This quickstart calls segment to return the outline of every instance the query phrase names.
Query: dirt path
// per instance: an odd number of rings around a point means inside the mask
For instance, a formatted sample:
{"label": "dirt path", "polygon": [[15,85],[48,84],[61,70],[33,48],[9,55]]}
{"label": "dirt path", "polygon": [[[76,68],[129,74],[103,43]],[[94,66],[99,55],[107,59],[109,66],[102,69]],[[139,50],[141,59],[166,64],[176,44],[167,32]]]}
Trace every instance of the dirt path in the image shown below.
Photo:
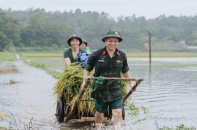
{"label": "dirt path", "polygon": [[9,113],[7,114],[12,115],[12,117],[0,122],[0,126],[5,126],[6,128],[11,127],[14,129],[26,129],[30,128],[46,130],[53,129],[58,129],[58,128],[54,114],[55,114],[56,104],[56,97],[53,93],[52,89],[57,79],[55,79],[44,71],[33,67],[31,67],[22,62],[23,61],[18,60],[13,62],[8,63],[4,63],[5,65],[10,64],[16,67],[18,73],[12,73],[0,74],[0,112]]}

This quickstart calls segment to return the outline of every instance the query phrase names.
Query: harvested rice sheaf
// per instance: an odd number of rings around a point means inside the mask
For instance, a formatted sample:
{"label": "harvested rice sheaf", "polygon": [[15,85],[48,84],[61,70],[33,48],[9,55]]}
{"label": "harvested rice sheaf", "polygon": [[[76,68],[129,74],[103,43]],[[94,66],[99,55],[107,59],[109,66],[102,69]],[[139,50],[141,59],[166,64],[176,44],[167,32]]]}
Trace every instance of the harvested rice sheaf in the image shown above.
{"label": "harvested rice sheaf", "polygon": [[[65,69],[56,83],[53,89],[54,89],[54,93],[59,97],[63,97],[62,96],[64,92],[68,92],[69,96],[73,98],[72,99],[69,104],[70,104],[71,109],[73,108],[78,96],[80,92],[80,87],[83,81],[83,70],[81,66],[78,62],[75,62],[65,68]],[[90,101],[86,102],[85,101],[81,101],[78,105],[78,112],[79,112],[83,115],[84,113],[93,115],[95,111],[94,109],[95,104],[94,101]],[[91,86],[90,88],[89,86],[88,88],[85,92],[82,98],[84,100],[95,100],[91,98],[90,93],[92,90]],[[126,92],[127,81],[122,81],[123,86],[123,90],[122,88],[123,95],[125,95],[127,91]]]}
{"label": "harvested rice sheaf", "polygon": [[80,86],[82,84],[83,80],[83,70],[78,62],[74,62],[76,63],[73,63],[69,66],[67,66],[56,83],[54,87],[54,93],[57,94],[58,98],[59,96],[60,98],[65,90],[70,90],[68,91],[71,97],[73,97],[78,94],[79,94]]}

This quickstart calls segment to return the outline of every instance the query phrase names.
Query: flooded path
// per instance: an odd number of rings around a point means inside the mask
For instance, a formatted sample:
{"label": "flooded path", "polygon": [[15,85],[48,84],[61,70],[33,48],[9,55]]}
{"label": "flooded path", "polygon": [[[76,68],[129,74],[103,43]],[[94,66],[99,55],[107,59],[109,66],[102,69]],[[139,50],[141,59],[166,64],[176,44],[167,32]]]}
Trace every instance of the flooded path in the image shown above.
{"label": "flooded path", "polygon": [[[6,113],[12,117],[0,122],[0,126],[6,126],[6,128],[19,129],[26,129],[47,130],[53,129],[53,130],[57,128],[55,116],[54,116],[56,105],[56,98],[52,90],[53,86],[56,81],[52,76],[48,75],[45,71],[35,68],[28,66],[21,61],[9,62],[3,64],[10,64],[13,66],[15,66],[18,71],[17,73],[10,73],[0,74],[0,112]],[[11,83],[12,80],[15,83]]]}

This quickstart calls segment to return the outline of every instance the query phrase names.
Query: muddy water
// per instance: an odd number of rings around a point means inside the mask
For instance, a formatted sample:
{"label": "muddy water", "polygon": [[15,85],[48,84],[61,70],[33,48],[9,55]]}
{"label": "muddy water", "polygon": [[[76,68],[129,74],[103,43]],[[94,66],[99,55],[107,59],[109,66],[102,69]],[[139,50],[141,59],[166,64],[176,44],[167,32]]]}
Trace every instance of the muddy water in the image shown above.
{"label": "muddy water", "polygon": [[[6,113],[12,117],[0,122],[0,126],[5,126],[6,128],[19,129],[19,130],[24,129],[39,129],[44,130],[55,129],[58,127],[55,121],[56,121],[54,115],[56,98],[53,94],[52,88],[56,80],[49,75],[46,72],[26,65],[21,61],[17,61],[10,63],[3,63],[6,64],[11,64],[17,68],[18,72],[16,73],[8,73],[0,74],[0,112]],[[10,85],[10,83],[11,80],[16,82]]]}
{"label": "muddy water", "polygon": [[[157,58],[152,60],[151,68],[148,64],[150,62],[146,59],[130,59],[129,62],[133,77],[143,77],[144,81],[140,85],[137,90],[137,92],[133,93],[131,101],[136,105],[140,107],[145,107],[148,111],[146,114],[142,113],[136,119],[145,119],[141,124],[149,122],[149,124],[154,124],[158,128],[162,128],[163,126],[174,127],[184,124],[184,126],[190,127],[192,126],[197,128],[197,79],[197,58]],[[135,117],[131,117],[130,119],[136,120]]]}
{"label": "muddy water", "polygon": [[[124,122],[124,127],[118,129],[139,130],[156,130],[165,126],[172,128],[184,124],[184,126],[197,128],[197,79],[197,58],[164,58],[152,59],[152,66],[149,68],[148,59],[142,58],[131,58],[133,59],[128,59],[128,61],[133,78],[144,78],[144,80],[138,87],[136,92],[132,94],[128,101],[135,104],[139,109],[139,115],[130,115],[130,111],[126,109],[126,118]],[[11,112],[19,123],[18,118],[30,126],[28,123],[31,122],[35,128],[46,129],[55,129],[59,127],[54,117],[55,107],[55,96],[52,95],[52,86],[57,81],[43,71],[27,66],[21,62],[13,62],[19,68],[19,72],[15,74],[0,74],[0,110]],[[89,129],[91,127],[83,126],[77,128],[63,127],[66,129]],[[12,79],[20,82],[16,84],[8,85],[8,82]],[[53,63],[58,61],[61,59],[53,59]],[[60,66],[56,66],[54,70],[62,68]],[[22,129],[25,125],[16,125]],[[111,126],[108,126],[103,129],[111,129]],[[11,125],[15,128],[17,126]],[[146,112],[143,110],[146,109]]]}

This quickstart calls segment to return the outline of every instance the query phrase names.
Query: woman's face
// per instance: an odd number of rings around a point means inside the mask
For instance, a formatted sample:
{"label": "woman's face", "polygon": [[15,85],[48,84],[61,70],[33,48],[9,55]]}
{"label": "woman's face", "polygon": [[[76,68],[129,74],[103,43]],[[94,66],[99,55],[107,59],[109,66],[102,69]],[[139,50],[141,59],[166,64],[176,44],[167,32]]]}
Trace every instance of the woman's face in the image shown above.
{"label": "woman's face", "polygon": [[71,47],[79,47],[80,42],[78,38],[72,38],[70,42]]}

